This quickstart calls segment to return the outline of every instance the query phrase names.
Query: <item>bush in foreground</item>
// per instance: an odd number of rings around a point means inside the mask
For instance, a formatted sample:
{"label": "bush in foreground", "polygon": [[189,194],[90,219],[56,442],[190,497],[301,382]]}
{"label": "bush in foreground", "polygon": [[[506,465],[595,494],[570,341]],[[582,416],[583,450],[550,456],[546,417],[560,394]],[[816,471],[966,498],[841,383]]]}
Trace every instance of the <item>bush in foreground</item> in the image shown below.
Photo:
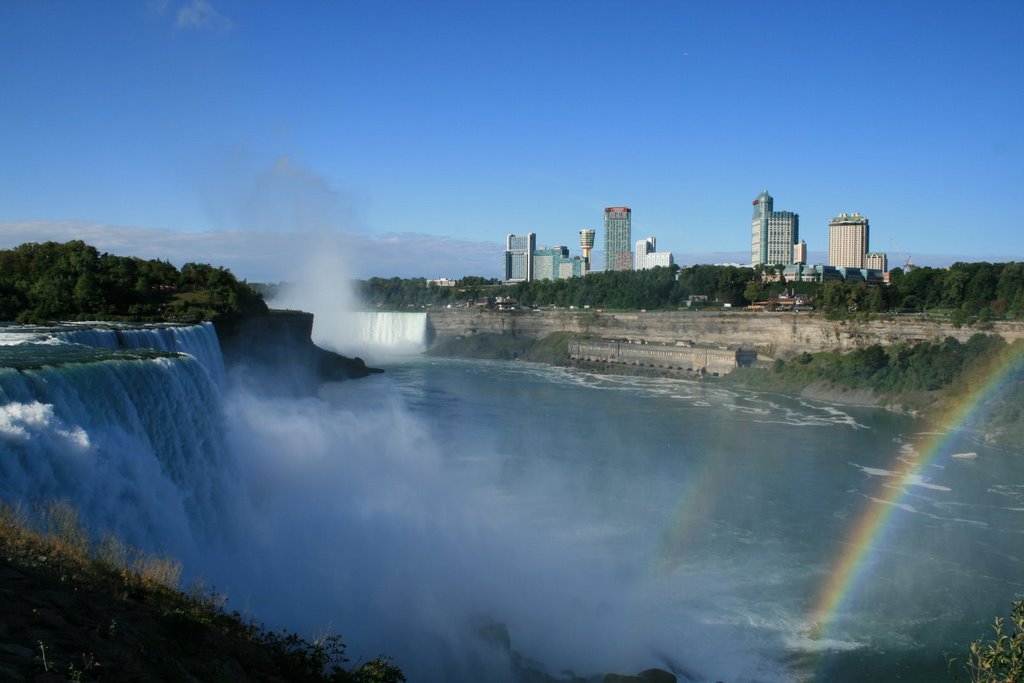
{"label": "bush in foreground", "polygon": [[[970,655],[963,667],[968,676],[969,683],[1021,683],[1024,679],[1024,599],[1014,603],[1010,619],[1013,628],[1009,634],[1004,632],[1004,621],[1002,617],[996,617],[993,625],[994,635],[990,641],[973,641],[970,646]],[[955,664],[955,660],[950,660],[951,669]],[[954,678],[958,679],[954,671]]]}
{"label": "bush in foreground", "polygon": [[0,590],[4,604],[0,627],[0,680],[28,680],[49,674],[55,680],[137,681],[142,680],[327,681],[346,683],[394,683],[405,680],[403,673],[384,656],[348,669],[344,643],[338,635],[325,635],[311,641],[288,631],[271,631],[225,609],[225,600],[212,591],[197,588],[186,594],[177,589],[182,565],[172,558],[143,553],[110,536],[93,546],[73,506],[61,501],[30,508],[0,503]]}

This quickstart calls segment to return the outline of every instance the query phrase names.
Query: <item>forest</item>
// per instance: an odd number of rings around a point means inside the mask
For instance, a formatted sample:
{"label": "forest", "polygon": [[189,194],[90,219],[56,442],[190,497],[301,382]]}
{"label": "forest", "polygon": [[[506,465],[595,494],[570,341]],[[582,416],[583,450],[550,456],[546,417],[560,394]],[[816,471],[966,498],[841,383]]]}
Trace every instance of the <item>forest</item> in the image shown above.
{"label": "forest", "polygon": [[259,292],[226,269],[205,264],[187,263],[179,270],[169,262],[111,255],[79,241],[64,242],[26,243],[12,249],[0,250],[0,320],[27,323],[42,323],[58,320],[87,320],[94,319],[143,321],[212,320],[252,313],[266,312],[266,306]]}
{"label": "forest", "polygon": [[[757,301],[772,301],[785,294],[808,296],[815,308],[835,316],[865,313],[940,313],[959,323],[1024,317],[1024,263],[957,263],[947,268],[914,267],[890,270],[890,283],[887,287],[841,281],[788,283],[775,280],[778,268],[699,265],[634,271],[592,272],[584,277],[505,284],[480,277],[463,277],[455,287],[431,286],[426,279],[378,278],[356,281],[355,292],[367,305],[388,308],[422,307],[474,302],[483,298],[510,297],[518,306],[601,307],[612,309],[667,309],[713,307],[742,307]],[[708,300],[690,302],[690,296]]]}

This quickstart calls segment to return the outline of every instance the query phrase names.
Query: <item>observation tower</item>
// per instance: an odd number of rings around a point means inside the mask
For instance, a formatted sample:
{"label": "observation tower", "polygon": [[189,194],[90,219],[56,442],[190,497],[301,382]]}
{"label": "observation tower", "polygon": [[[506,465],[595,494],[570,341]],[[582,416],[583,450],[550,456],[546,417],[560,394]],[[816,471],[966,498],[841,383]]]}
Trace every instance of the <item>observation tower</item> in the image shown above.
{"label": "observation tower", "polygon": [[591,256],[591,252],[595,242],[595,230],[586,228],[580,230],[580,245],[584,261],[584,272],[590,271]]}

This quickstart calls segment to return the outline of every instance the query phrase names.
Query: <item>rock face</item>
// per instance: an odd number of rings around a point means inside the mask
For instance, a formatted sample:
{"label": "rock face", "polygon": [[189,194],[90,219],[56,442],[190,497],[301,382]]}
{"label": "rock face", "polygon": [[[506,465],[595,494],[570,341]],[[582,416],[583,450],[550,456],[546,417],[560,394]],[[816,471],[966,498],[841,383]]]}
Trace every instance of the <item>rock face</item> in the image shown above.
{"label": "rock face", "polygon": [[439,340],[487,332],[540,339],[554,332],[565,331],[612,339],[644,340],[653,343],[674,344],[678,342],[754,350],[764,356],[786,359],[805,351],[848,351],[876,344],[890,345],[895,343],[942,339],[948,336],[964,342],[976,333],[998,334],[1008,341],[1024,338],[1024,322],[995,322],[987,331],[965,325],[957,329],[951,323],[914,317],[899,317],[871,320],[828,320],[825,316],[807,313],[729,312],[611,312],[552,310],[497,311],[482,309],[446,309],[427,313],[430,330]]}
{"label": "rock face", "polygon": [[348,357],[319,348],[311,340],[314,314],[300,311],[272,310],[266,315],[247,317],[239,321],[216,324],[226,368],[231,372],[265,388],[303,392],[311,390],[324,381],[335,381],[365,377],[384,370],[367,367],[362,359]]}

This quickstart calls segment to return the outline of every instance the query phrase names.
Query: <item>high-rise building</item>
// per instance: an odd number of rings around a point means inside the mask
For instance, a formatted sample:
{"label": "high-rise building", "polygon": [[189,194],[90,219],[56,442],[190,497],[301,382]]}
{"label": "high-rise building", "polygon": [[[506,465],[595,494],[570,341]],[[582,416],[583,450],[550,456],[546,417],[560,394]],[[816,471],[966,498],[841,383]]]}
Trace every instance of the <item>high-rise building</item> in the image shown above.
{"label": "high-rise building", "polygon": [[509,282],[515,282],[532,281],[534,276],[534,265],[533,261],[536,244],[536,236],[533,232],[525,234],[511,234],[507,235],[506,243],[504,271],[504,281]]}
{"label": "high-rise building", "polygon": [[656,239],[652,236],[643,240],[639,240],[635,243],[634,260],[634,270],[641,270],[650,269],[658,266],[671,267],[674,261],[671,252],[657,252],[656,247]]}
{"label": "high-rise building", "polygon": [[605,271],[622,270],[630,271],[632,267],[631,242],[631,209],[627,207],[609,207],[604,210],[604,257]]}
{"label": "high-rise building", "polygon": [[794,247],[799,241],[799,217],[796,213],[785,211],[773,211],[773,199],[765,189],[753,202],[751,261],[753,265],[765,264],[770,265],[782,264],[787,265],[794,263]]}
{"label": "high-rise building", "polygon": [[580,244],[584,262],[584,270],[589,272],[591,261],[591,254],[595,241],[595,231],[592,229],[585,228],[580,230]]}
{"label": "high-rise building", "polygon": [[828,264],[835,267],[858,268],[865,268],[865,256],[868,252],[869,244],[869,223],[866,217],[856,212],[851,214],[843,213],[829,220]]}
{"label": "high-rise building", "polygon": [[887,272],[887,254],[882,252],[873,252],[866,254],[865,258],[864,267],[871,270],[879,270],[883,272]]}
{"label": "high-rise building", "polygon": [[558,279],[564,279],[586,275],[586,260],[579,256],[575,256],[559,259],[556,264],[558,269]]}
{"label": "high-rise building", "polygon": [[535,250],[533,258],[534,268],[534,278],[537,280],[552,280],[558,278],[558,268],[557,263],[559,260],[568,258],[568,248],[564,246],[557,246],[551,248],[545,247]]}
{"label": "high-rise building", "polygon": [[535,280],[554,280],[585,275],[584,260],[580,257],[570,257],[568,247],[564,246],[544,247],[535,250],[533,258]]}

